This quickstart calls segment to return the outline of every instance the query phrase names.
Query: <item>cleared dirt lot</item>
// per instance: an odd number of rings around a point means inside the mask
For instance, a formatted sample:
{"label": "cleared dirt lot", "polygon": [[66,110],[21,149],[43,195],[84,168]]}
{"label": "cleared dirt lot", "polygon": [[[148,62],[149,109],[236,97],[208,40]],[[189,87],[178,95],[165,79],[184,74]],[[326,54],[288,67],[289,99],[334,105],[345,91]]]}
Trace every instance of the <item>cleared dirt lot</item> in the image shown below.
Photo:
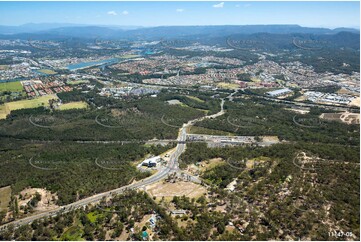
{"label": "cleared dirt lot", "polygon": [[324,113],[320,115],[320,118],[323,119],[331,121],[337,121],[342,122],[348,124],[360,124],[360,114],[356,113],[353,113],[345,112],[343,113]]}
{"label": "cleared dirt lot", "polygon": [[262,136],[263,143],[264,142],[280,142],[280,141],[277,136]]}
{"label": "cleared dirt lot", "polygon": [[360,114],[358,113],[343,113],[340,118],[342,122],[344,122],[348,124],[360,124]]}
{"label": "cleared dirt lot", "polygon": [[205,160],[203,161],[198,163],[198,165],[192,164],[188,165],[187,169],[186,170],[189,174],[196,175],[198,175],[204,172],[209,169],[211,169],[219,165],[222,165],[227,163],[221,158],[212,158],[214,159]]}
{"label": "cleared dirt lot", "polygon": [[27,188],[20,192],[22,199],[20,199],[20,196],[15,196],[19,199],[18,200],[19,207],[24,206],[26,206],[30,200],[34,197],[37,192],[41,195],[41,200],[40,200],[35,208],[35,211],[45,211],[53,209],[59,207],[55,203],[57,199],[57,195],[50,192],[45,189],[39,188]]}
{"label": "cleared dirt lot", "polygon": [[0,211],[7,211],[8,206],[11,199],[11,187],[9,186],[5,187],[0,188]]}
{"label": "cleared dirt lot", "polygon": [[358,97],[354,99],[347,105],[352,106],[360,107],[360,97]]}
{"label": "cleared dirt lot", "polygon": [[154,184],[150,185],[146,187],[146,191],[152,196],[159,197],[166,197],[181,196],[185,195],[185,196],[193,198],[194,197],[196,198],[206,193],[206,189],[202,186],[191,182],[187,182],[181,181],[174,183],[169,183],[161,181]]}

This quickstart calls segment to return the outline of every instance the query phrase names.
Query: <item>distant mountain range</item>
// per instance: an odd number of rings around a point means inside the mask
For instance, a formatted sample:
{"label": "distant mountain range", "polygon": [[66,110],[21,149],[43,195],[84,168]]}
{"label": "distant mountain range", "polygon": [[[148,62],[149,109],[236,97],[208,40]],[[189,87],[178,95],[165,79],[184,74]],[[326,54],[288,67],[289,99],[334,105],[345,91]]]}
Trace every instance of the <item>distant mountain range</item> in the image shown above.
{"label": "distant mountain range", "polygon": [[[80,24],[62,23],[27,23],[29,24],[25,24],[17,26],[8,26],[0,25],[0,34],[11,35],[11,34],[30,33],[36,33],[42,31],[49,31],[55,29],[68,28],[72,28],[76,27],[81,28],[93,26],[93,25]],[[116,30],[128,30],[140,28],[140,26],[112,26],[98,25],[95,27],[101,27]]]}
{"label": "distant mountain range", "polygon": [[75,24],[50,23],[36,24],[31,23],[18,26],[0,26],[0,38],[5,39],[12,39],[16,38],[25,39],[64,38],[81,38],[90,39],[95,38],[118,39],[147,39],[149,40],[163,38],[215,38],[230,35],[235,35],[239,34],[248,35],[259,33],[280,34],[292,34],[296,33],[305,34],[315,34],[330,35],[342,32],[347,32],[359,34],[361,32],[357,29],[347,28],[339,28],[335,29],[302,27],[298,25],[235,25],[213,26],[173,26],[151,27],[129,26],[94,26]]}

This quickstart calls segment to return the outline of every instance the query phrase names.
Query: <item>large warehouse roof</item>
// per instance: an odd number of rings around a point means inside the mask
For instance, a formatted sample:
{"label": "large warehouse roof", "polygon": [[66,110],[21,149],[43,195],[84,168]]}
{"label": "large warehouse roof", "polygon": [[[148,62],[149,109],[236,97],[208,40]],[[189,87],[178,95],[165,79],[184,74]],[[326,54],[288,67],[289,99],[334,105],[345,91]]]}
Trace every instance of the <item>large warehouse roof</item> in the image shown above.
{"label": "large warehouse roof", "polygon": [[274,96],[276,96],[287,93],[292,92],[293,91],[288,88],[284,88],[282,89],[276,90],[268,92],[267,91],[267,95]]}

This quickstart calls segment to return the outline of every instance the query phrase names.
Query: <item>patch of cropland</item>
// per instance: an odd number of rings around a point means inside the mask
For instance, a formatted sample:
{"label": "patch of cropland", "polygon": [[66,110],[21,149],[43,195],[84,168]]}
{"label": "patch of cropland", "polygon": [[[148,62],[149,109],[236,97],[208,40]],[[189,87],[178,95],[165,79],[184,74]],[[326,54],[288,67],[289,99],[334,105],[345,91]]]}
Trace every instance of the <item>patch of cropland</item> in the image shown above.
{"label": "patch of cropland", "polygon": [[[349,237],[338,238],[357,240],[359,236],[359,159],[356,155],[349,159],[328,159],[320,158],[320,155],[301,145],[293,144],[279,144],[268,147],[247,147],[207,148],[206,144],[194,144],[188,144],[186,152],[181,156],[181,162],[190,170],[195,165],[203,168],[199,172],[205,183],[212,187],[218,200],[215,204],[220,203],[230,216],[229,220],[234,224],[238,224],[242,234],[233,233],[232,240],[266,240],[270,239],[281,240],[293,240],[297,239],[316,240],[335,240],[330,231],[348,231]],[[214,163],[208,167],[207,163],[213,159]]]}

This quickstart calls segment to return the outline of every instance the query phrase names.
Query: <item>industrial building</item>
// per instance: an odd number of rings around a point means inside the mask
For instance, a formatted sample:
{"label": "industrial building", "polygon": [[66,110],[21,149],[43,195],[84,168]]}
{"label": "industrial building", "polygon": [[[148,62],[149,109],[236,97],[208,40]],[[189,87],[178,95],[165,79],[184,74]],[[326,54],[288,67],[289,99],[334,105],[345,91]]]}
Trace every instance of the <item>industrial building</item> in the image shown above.
{"label": "industrial building", "polygon": [[267,95],[272,97],[276,97],[288,94],[294,92],[290,89],[288,88],[284,88],[282,89],[271,91],[266,93]]}
{"label": "industrial building", "polygon": [[158,162],[160,162],[161,158],[159,156],[155,156],[157,157],[154,157],[147,159],[142,162],[142,166],[152,167],[156,167]]}

